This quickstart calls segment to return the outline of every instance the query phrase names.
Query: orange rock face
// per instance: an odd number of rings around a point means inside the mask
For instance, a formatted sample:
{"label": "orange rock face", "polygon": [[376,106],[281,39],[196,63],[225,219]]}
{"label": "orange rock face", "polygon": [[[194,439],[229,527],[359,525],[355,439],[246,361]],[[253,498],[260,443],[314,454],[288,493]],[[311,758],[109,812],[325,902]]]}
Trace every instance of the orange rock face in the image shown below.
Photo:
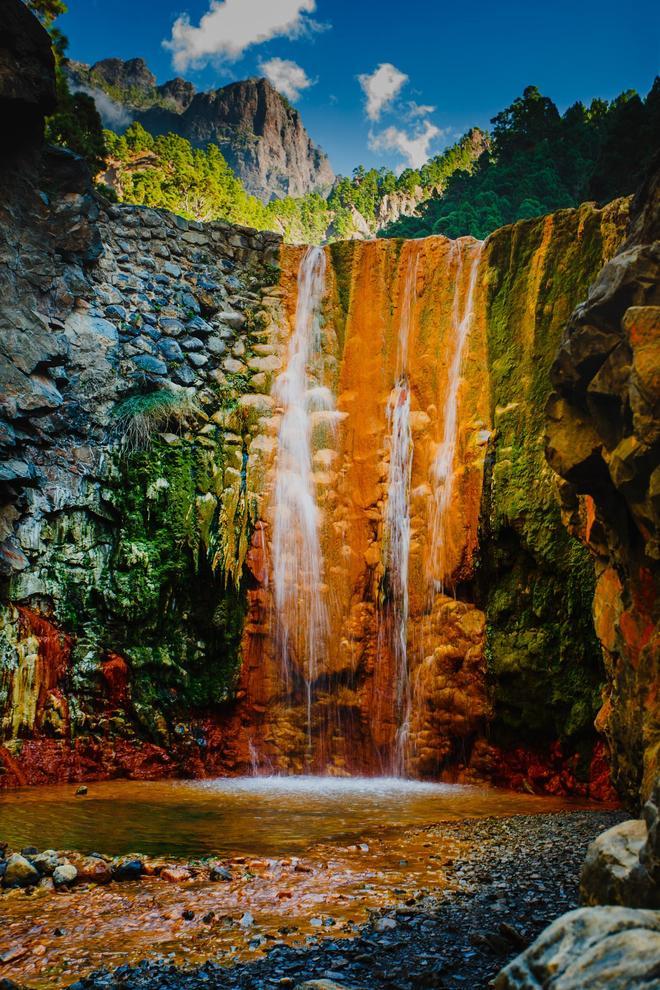
{"label": "orange rock face", "polygon": [[[363,243],[326,251],[327,272],[315,377],[307,383],[310,389],[327,388],[334,397],[333,410],[313,410],[309,416],[310,479],[317,506],[321,577],[318,592],[327,618],[316,675],[310,684],[304,661],[294,657],[290,682],[281,674],[286,663],[275,634],[273,552],[278,459],[273,451],[260,523],[255,530],[247,562],[257,586],[249,591],[241,692],[246,748],[262,768],[376,773],[392,770],[398,734],[406,722],[405,763],[407,770],[435,774],[459,739],[475,731],[487,713],[483,656],[484,617],[473,605],[453,600],[452,589],[472,576],[477,539],[483,465],[489,426],[486,338],[478,275],[480,245],[468,238],[454,244],[442,237],[400,245],[392,240]],[[408,526],[407,613],[403,674],[395,651],[396,604],[388,595],[392,580],[387,515],[392,459],[391,405],[398,378],[402,332],[407,336],[403,400],[407,405],[409,491],[405,511]],[[290,335],[295,332],[296,282],[301,260],[300,249],[284,249],[283,279]],[[434,475],[434,466],[450,431],[452,497],[439,522],[437,506],[441,482]],[[457,363],[458,325],[463,314],[470,324]],[[471,313],[463,313],[472,275],[473,287]],[[397,685],[403,676],[407,701],[397,697]],[[281,352],[285,361],[289,335],[282,335]],[[311,722],[307,725],[307,692],[311,694]],[[450,378],[458,363],[459,379],[452,389]]]}

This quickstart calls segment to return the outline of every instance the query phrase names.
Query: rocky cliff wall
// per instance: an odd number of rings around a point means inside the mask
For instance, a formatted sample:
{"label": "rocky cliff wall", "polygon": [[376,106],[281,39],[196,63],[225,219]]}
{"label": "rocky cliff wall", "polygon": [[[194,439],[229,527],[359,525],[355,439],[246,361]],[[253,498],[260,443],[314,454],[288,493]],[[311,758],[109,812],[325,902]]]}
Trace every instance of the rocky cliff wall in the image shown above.
{"label": "rocky cliff wall", "polygon": [[[635,198],[627,240],[592,284],[585,302],[572,313],[559,354],[551,369],[555,390],[547,406],[547,460],[563,479],[562,498],[568,523],[586,541],[596,561],[595,619],[606,662],[607,685],[597,727],[606,734],[613,756],[614,781],[631,806],[649,794],[658,770],[660,735],[657,694],[660,671],[658,656],[658,509],[660,380],[659,376],[660,298],[660,182],[657,172]],[[586,518],[580,518],[577,506],[586,507]]]}
{"label": "rocky cliff wall", "polygon": [[[9,115],[20,104],[26,123],[23,138],[0,163],[0,444],[0,592],[0,785],[127,774],[140,777],[258,771],[403,772],[465,781],[481,777],[537,791],[609,796],[607,751],[591,725],[607,688],[598,723],[610,745],[617,785],[628,801],[650,780],[657,753],[654,637],[656,405],[654,185],[638,201],[626,244],[627,203],[565,211],[496,231],[483,246],[468,238],[335,244],[322,252],[282,247],[276,235],[187,221],[158,211],[110,205],[94,194],[82,162],[67,153],[38,146],[38,123],[52,107],[52,67],[43,29],[16,21],[0,54],[0,108]],[[18,91],[12,68],[18,50],[33,59]],[[590,621],[595,574],[583,541],[596,553],[596,630]],[[549,464],[567,480],[560,485],[543,457],[547,403]],[[608,258],[586,305],[570,315]]]}
{"label": "rocky cliff wall", "polygon": [[[409,596],[406,651],[410,706],[405,766],[416,774],[466,779],[480,776],[551,791],[605,793],[606,767],[593,760],[592,719],[602,672],[589,617],[591,574],[585,553],[560,524],[558,499],[542,455],[542,410],[550,388],[548,373],[567,315],[621,235],[625,206],[575,211],[505,229],[481,248],[471,240],[340,244],[328,249],[317,386],[329,390],[332,406],[313,411],[311,445],[328,625],[323,655],[314,679],[310,748],[304,656],[293,684],[284,681],[273,600],[272,535],[281,406],[275,382],[285,365],[295,317],[301,249],[281,249],[275,236],[187,222],[160,212],[106,205],[90,194],[76,160],[58,153],[15,180],[3,209],[3,317],[5,346],[4,593],[2,692],[5,783],[125,773],[136,775],[249,771],[252,767],[377,772],[391,768],[402,714],[397,707],[396,613],[387,521],[392,452],[390,417],[402,323],[408,320],[408,380],[411,438]],[[434,463],[446,437],[447,403],[457,323],[472,309],[457,393],[451,503],[443,518],[439,556]],[[473,262],[478,274],[468,303]]]}

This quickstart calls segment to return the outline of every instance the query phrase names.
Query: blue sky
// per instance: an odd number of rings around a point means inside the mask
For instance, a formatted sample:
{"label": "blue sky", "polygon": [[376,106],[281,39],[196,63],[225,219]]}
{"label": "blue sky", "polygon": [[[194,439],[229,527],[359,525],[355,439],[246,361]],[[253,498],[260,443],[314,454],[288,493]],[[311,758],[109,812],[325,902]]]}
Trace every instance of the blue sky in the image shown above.
{"label": "blue sky", "polygon": [[336,171],[346,175],[358,164],[397,167],[417,163],[455,140],[472,125],[487,127],[491,117],[520,94],[526,85],[535,84],[563,110],[576,99],[611,98],[629,87],[646,94],[660,65],[660,19],[658,4],[643,0],[622,6],[619,0],[559,0],[543,4],[529,0],[503,0],[499,3],[426,0],[111,0],[69,0],[69,13],[58,23],[70,40],[69,57],[89,63],[108,56],[143,57],[162,83],[177,74],[192,80],[199,89],[214,88],[247,76],[269,74],[294,100],[313,139],[326,150]]}

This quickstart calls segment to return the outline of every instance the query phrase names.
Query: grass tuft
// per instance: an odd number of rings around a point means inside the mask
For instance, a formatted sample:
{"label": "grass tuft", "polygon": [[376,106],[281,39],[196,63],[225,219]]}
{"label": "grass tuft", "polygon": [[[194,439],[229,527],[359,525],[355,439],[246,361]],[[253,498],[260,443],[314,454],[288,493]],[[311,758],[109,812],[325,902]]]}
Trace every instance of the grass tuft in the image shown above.
{"label": "grass tuft", "polygon": [[113,417],[121,434],[121,444],[128,452],[148,449],[155,434],[168,432],[180,434],[191,427],[199,412],[192,390],[170,386],[147,393],[138,394],[125,399],[116,406],[113,412]]}

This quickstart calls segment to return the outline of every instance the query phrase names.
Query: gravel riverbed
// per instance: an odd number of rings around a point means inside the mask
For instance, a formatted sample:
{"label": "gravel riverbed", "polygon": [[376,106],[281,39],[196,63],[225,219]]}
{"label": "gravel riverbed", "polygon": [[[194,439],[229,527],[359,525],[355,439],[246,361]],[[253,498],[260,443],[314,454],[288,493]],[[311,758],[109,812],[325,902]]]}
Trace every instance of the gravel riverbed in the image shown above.
{"label": "gravel riverbed", "polygon": [[578,905],[579,872],[588,844],[596,835],[627,817],[622,811],[579,811],[445,823],[423,829],[429,839],[446,835],[470,843],[471,850],[466,859],[457,860],[450,871],[455,890],[429,891],[422,898],[374,913],[369,923],[361,927],[353,938],[311,940],[305,947],[274,946],[267,955],[254,962],[224,966],[212,961],[190,969],[172,966],[164,959],[109,971],[99,971],[72,984],[72,990],[266,990],[290,988],[305,980],[327,979],[353,990],[410,990],[427,987],[448,990],[486,988],[502,966],[531,942],[550,921]]}

